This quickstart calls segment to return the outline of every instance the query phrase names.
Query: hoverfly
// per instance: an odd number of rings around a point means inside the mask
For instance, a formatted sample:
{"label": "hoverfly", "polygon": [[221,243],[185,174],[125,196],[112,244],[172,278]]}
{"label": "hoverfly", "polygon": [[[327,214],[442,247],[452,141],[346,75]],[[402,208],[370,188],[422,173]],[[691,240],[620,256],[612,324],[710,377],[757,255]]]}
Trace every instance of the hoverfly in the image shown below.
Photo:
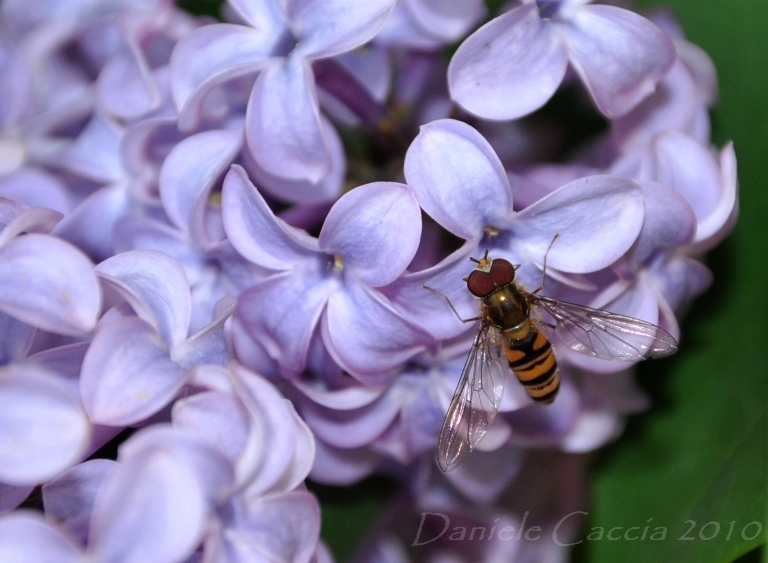
{"label": "hoverfly", "polygon": [[[481,300],[481,315],[475,319],[481,322],[443,424],[438,443],[438,463],[443,471],[451,471],[471,453],[486,434],[498,411],[508,368],[512,371],[534,401],[547,404],[554,400],[560,385],[557,363],[550,341],[541,328],[548,325],[565,345],[577,351],[597,358],[630,361],[664,357],[677,351],[677,343],[671,335],[660,327],[638,319],[546,297],[534,292],[528,292],[515,281],[515,267],[505,259],[489,259],[487,249],[482,259],[472,259],[478,266],[465,280],[469,291]],[[551,325],[531,318],[531,311],[544,310],[555,322]]]}

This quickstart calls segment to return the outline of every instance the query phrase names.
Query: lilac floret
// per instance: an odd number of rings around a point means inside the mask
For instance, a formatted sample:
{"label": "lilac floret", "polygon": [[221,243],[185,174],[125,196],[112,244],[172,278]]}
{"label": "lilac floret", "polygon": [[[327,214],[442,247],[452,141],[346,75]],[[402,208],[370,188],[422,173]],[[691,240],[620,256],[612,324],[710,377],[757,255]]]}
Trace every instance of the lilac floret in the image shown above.
{"label": "lilac floret", "polygon": [[523,4],[489,22],[469,37],[460,47],[452,59],[448,74],[451,96],[468,111],[484,118],[501,120],[521,117],[542,106],[554,93],[562,81],[569,62],[581,78],[602,114],[612,118],[625,114],[652,92],[656,83],[667,72],[674,61],[675,51],[672,41],[655,25],[638,14],[614,6],[590,5],[580,0],[549,2],[526,0]]}
{"label": "lilac floret", "polygon": [[324,343],[336,362],[353,374],[361,377],[379,375],[401,363],[431,343],[431,338],[396,312],[376,288],[391,282],[402,274],[415,253],[420,233],[420,217],[414,195],[406,185],[391,183],[375,183],[357,188],[340,199],[330,211],[317,240],[275,218],[242,169],[233,168],[227,176],[223,191],[223,212],[229,238],[235,248],[249,261],[277,272],[241,294],[237,313],[246,328],[288,372],[297,373],[304,368],[311,338],[317,326],[321,329]]}

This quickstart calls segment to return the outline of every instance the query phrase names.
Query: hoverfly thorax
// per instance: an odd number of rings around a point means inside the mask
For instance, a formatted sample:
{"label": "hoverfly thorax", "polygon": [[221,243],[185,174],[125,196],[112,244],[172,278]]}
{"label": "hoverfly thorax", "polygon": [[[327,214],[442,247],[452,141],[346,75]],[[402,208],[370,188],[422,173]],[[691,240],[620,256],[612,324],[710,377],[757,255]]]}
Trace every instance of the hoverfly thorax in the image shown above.
{"label": "hoverfly thorax", "polygon": [[495,326],[502,329],[507,329],[517,326],[529,317],[528,303],[515,285],[515,270],[512,264],[503,259],[490,260],[485,257],[478,261],[477,267],[467,279],[467,285],[470,292],[477,297],[482,298],[483,317],[488,319]]}

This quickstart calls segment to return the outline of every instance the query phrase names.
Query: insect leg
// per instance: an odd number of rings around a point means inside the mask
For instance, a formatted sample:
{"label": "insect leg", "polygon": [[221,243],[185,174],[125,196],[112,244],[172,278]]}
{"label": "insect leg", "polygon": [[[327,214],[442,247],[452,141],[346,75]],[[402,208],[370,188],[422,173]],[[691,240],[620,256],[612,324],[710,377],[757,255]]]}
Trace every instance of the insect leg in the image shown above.
{"label": "insect leg", "polygon": [[458,313],[450,300],[446,295],[439,291],[433,288],[423,284],[423,288],[432,291],[446,300],[446,301],[456,316],[460,321],[464,323],[476,321],[481,319],[481,317],[476,317],[468,319],[463,319]]}

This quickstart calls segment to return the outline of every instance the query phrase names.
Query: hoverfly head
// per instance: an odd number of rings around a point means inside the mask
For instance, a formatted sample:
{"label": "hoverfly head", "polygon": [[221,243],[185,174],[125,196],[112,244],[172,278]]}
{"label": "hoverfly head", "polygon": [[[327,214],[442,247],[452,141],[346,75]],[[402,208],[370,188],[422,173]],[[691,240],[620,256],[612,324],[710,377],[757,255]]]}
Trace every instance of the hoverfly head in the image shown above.
{"label": "hoverfly head", "polygon": [[498,288],[505,286],[513,282],[515,278],[515,268],[511,263],[504,259],[488,259],[486,250],[485,256],[481,259],[476,261],[477,265],[476,269],[471,273],[467,279],[467,285],[470,292],[474,295],[481,298],[488,296]]}

